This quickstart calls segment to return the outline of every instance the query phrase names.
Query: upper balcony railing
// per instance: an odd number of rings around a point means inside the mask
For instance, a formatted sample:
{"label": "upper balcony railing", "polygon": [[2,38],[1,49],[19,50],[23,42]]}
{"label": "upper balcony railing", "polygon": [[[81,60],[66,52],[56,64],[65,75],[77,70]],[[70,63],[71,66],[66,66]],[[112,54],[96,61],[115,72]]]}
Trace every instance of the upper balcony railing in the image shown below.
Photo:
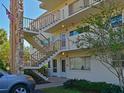
{"label": "upper balcony railing", "polygon": [[39,25],[37,27],[37,29],[42,30],[57,22],[60,20],[61,20],[61,14],[59,13],[62,13],[58,10],[59,11],[50,12],[52,13],[47,13],[38,18],[32,22],[32,25],[37,25],[35,24]]}
{"label": "upper balcony railing", "polygon": [[68,6],[69,8],[69,15],[71,15],[79,11],[91,6],[92,5],[98,2],[103,1],[101,0],[78,0],[74,2]]}
{"label": "upper balcony railing", "polygon": [[35,19],[24,18],[24,22],[23,26],[24,24],[24,29],[33,31],[37,32],[38,31],[44,31],[55,25],[65,19],[69,17],[78,12],[82,11],[87,8],[96,4],[102,1],[103,0],[74,0],[76,1],[72,3],[68,5],[67,5],[60,9],[55,11],[49,12],[44,14],[38,18],[34,20]]}
{"label": "upper balcony railing", "polygon": [[27,31],[33,31],[38,32],[38,28],[39,24],[35,23],[33,23],[35,19],[34,19],[23,17],[23,29]]}

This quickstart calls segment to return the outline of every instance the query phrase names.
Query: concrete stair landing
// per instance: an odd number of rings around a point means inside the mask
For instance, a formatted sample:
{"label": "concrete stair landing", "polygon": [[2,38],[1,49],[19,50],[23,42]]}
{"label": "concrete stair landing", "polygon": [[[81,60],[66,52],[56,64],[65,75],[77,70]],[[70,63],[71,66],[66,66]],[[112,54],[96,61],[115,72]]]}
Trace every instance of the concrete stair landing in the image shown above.
{"label": "concrete stair landing", "polygon": [[64,82],[65,82],[69,79],[66,78],[58,77],[49,77],[48,80],[48,82],[51,82],[49,83],[44,84],[36,85],[36,89],[41,89],[53,87],[62,86]]}

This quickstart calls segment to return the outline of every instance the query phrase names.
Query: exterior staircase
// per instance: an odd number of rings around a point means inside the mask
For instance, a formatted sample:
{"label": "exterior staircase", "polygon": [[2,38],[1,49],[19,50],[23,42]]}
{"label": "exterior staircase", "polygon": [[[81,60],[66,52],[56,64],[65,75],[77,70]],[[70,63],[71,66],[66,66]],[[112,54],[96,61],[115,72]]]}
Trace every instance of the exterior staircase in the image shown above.
{"label": "exterior staircase", "polygon": [[34,73],[38,75],[38,76],[47,81],[48,79],[48,78],[36,70],[32,70],[33,72]]}
{"label": "exterior staircase", "polygon": [[[41,68],[45,65],[48,64],[49,61],[61,52],[60,49],[60,40],[57,40],[51,43],[46,37],[46,36],[41,33],[42,31],[39,29],[38,24],[33,24],[33,20],[34,22],[35,20],[28,18],[24,18],[23,28],[24,34],[24,39],[30,43],[36,50],[37,48],[37,51],[32,54],[31,53],[30,59],[29,61],[24,63],[23,65],[23,69],[32,70],[34,74],[35,73],[36,74],[45,80],[48,80],[48,78],[42,74],[37,71],[37,70]],[[47,44],[43,42],[45,41],[49,42]]]}
{"label": "exterior staircase", "polygon": [[43,52],[44,50],[44,46],[40,44],[40,40],[37,40],[39,39],[35,36],[33,36],[27,33],[24,33],[24,36],[25,40],[29,42],[34,48],[38,49],[38,50]]}
{"label": "exterior staircase", "polygon": [[35,70],[35,71],[31,69],[26,69],[24,70],[24,74],[31,76],[34,80],[35,80],[36,84],[41,84],[50,82],[46,79],[48,79],[47,76],[46,76]]}
{"label": "exterior staircase", "polygon": [[[41,68],[45,65],[49,63],[48,62],[52,60],[52,58],[53,58],[61,52],[62,51],[57,50],[59,51],[55,50],[52,51],[49,50],[44,52],[38,51],[37,51],[31,55],[30,60],[28,64],[24,64],[23,69],[30,69],[31,70],[36,74],[43,79],[47,81],[49,79],[47,77],[37,71],[37,70]],[[57,40],[56,43],[58,42]]]}
{"label": "exterior staircase", "polygon": [[[31,55],[30,63],[26,65],[25,63],[24,69],[39,69],[49,62],[49,60],[50,62],[52,58],[53,58],[61,52],[62,51],[56,50],[50,50],[52,51],[49,50],[44,52],[38,51],[37,51]],[[53,46],[51,45],[50,45],[51,47]],[[56,43],[58,42],[57,40]]]}

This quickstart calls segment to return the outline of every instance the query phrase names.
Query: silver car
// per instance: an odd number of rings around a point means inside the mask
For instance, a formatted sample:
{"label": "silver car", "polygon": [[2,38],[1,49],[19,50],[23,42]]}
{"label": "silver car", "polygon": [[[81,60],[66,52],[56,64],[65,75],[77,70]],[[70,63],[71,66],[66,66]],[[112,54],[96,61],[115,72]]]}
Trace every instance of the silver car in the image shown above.
{"label": "silver car", "polygon": [[35,83],[33,79],[32,78],[32,77],[25,75],[16,75],[8,74],[7,72],[0,70],[0,93],[32,93],[33,92],[35,87]]}

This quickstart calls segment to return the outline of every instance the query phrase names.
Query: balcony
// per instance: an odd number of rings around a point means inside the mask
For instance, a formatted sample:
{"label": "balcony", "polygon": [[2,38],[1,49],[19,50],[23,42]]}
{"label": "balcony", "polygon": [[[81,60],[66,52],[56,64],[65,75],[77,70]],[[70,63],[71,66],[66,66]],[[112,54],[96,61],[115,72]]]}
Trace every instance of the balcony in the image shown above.
{"label": "balcony", "polygon": [[69,8],[69,16],[73,15],[73,14],[78,12],[84,9],[93,5],[98,2],[103,1],[101,0],[78,0],[74,2],[68,6]]}
{"label": "balcony", "polygon": [[26,33],[27,32],[34,34],[38,34],[39,32],[38,28],[39,24],[35,23],[32,23],[36,20],[35,19],[27,18],[28,17],[23,17],[23,29]]}
{"label": "balcony", "polygon": [[[36,19],[31,22],[28,23],[31,23],[25,26],[28,27],[32,29],[36,31],[36,30],[38,31],[45,32],[43,31],[49,32],[56,31],[54,30],[62,29],[62,25],[65,25],[65,27],[68,27],[72,25],[72,24],[76,24],[80,23],[83,18],[89,17],[94,14],[98,13],[101,10],[94,8],[94,6],[99,7],[101,2],[103,2],[103,1],[107,4],[108,3],[110,3],[109,0],[75,0],[73,3],[66,5],[62,8],[61,9],[49,12],[47,12],[39,17],[39,18]],[[120,7],[123,7],[124,2],[122,1],[124,0],[117,0],[117,3],[121,3]]]}
{"label": "balcony", "polygon": [[[53,10],[59,5],[67,1],[68,0],[39,0],[43,3],[40,4],[40,8],[50,11]],[[55,4],[55,2],[56,2],[56,3]]]}
{"label": "balcony", "polygon": [[59,10],[54,11],[50,12],[47,12],[38,18],[34,20],[35,19],[30,19],[24,18],[24,29],[28,30],[32,30],[31,31],[36,33],[37,32],[41,31],[41,32],[45,31],[48,32],[56,30],[61,29],[61,28],[63,24],[67,26],[68,26],[72,23],[79,23],[82,19],[82,18],[87,16],[89,12],[90,14],[93,10],[93,8],[91,8],[92,6],[97,5],[103,0],[76,0],[76,1],[68,5],[65,5],[64,7]]}
{"label": "balcony", "polygon": [[61,19],[61,14],[59,13],[62,13],[58,10],[59,11],[55,11],[51,13],[47,13],[36,19],[32,19],[24,17],[23,20],[23,29],[28,32],[30,31],[36,33],[40,31],[42,31],[47,28],[48,28],[53,25],[60,21]]}
{"label": "balcony", "polygon": [[59,37],[53,38],[55,39],[50,41],[52,41],[50,45],[52,50],[53,51],[57,50],[64,51],[76,50],[82,48],[88,48],[85,46],[81,47],[78,45],[82,42],[77,39],[83,34],[79,34],[77,35],[71,36],[63,38],[62,36],[57,36]]}

